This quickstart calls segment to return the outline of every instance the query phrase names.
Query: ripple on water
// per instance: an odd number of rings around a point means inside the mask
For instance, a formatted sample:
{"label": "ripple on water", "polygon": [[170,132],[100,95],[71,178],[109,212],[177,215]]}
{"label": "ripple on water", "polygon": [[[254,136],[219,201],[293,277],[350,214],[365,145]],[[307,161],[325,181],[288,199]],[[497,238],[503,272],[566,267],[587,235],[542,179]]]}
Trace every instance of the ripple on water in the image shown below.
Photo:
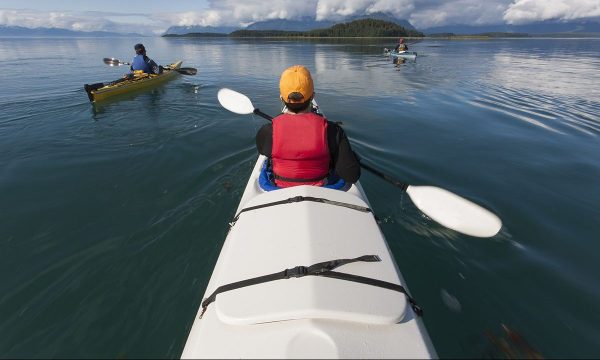
{"label": "ripple on water", "polygon": [[550,131],[561,134],[565,134],[566,128],[564,131],[557,129],[566,127],[588,135],[600,135],[600,118],[595,115],[594,104],[586,102],[582,104],[579,98],[573,97],[562,98],[511,88],[496,86],[485,85],[485,91],[480,91],[469,101],[472,105],[492,110]]}

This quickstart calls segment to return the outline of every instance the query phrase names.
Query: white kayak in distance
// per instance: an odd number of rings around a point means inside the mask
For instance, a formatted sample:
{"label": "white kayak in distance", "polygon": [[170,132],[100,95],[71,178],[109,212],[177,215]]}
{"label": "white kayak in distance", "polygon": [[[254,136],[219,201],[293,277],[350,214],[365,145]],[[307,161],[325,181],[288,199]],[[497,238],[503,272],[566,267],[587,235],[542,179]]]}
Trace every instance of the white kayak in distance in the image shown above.
{"label": "white kayak in distance", "polygon": [[371,210],[366,196],[359,182],[343,190],[303,185],[266,192],[258,184],[265,157],[260,155],[253,169],[215,267],[183,351],[182,358],[433,358],[438,357],[423,324],[420,309],[406,291],[406,285],[392,254]]}
{"label": "white kayak in distance", "polygon": [[388,55],[394,57],[415,61],[417,57],[417,53],[416,52],[404,51],[396,52],[396,51],[385,48],[384,51],[384,55]]}

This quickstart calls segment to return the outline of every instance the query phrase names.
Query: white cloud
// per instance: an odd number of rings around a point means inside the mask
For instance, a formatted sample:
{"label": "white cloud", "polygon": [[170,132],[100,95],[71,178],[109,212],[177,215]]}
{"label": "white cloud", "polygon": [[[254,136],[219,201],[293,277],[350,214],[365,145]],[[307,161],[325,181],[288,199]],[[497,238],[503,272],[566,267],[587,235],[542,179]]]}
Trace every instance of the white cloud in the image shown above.
{"label": "white cloud", "polygon": [[572,20],[582,18],[600,17],[600,0],[516,0],[508,6],[504,14],[503,18],[507,23],[514,24],[520,24],[553,19],[566,20]]}
{"label": "white cloud", "polygon": [[298,19],[307,17],[319,20],[340,20],[347,16],[369,14],[377,12],[385,12],[393,14],[398,17],[407,17],[414,8],[413,0],[306,0],[302,1],[292,0],[271,0],[267,3],[263,0],[247,0],[243,2],[236,0],[226,0],[216,1],[209,1],[209,10],[178,13],[161,14],[160,19],[168,20],[174,25],[186,26],[190,25],[213,26],[243,26],[259,21],[275,19]]}
{"label": "white cloud", "polygon": [[115,25],[110,21],[99,17],[81,16],[66,12],[47,12],[31,10],[0,10],[0,24],[8,26],[18,26],[32,28],[41,27],[66,29],[80,31],[88,31],[105,30]]}
{"label": "white cloud", "polygon": [[407,19],[418,29],[454,24],[476,25],[509,23],[518,24],[549,19],[559,19],[570,20],[579,18],[600,17],[600,0],[406,0],[244,0],[208,0],[202,10],[182,12],[163,12],[151,14],[130,14],[111,12],[42,11],[36,10],[0,10],[0,25],[35,27],[53,27],[84,31],[100,31],[135,32],[145,34],[160,33],[172,25],[231,26],[244,26],[259,21],[275,19],[289,19],[312,18],[318,20],[341,20],[345,17],[379,12],[390,13],[399,18]]}
{"label": "white cloud", "polygon": [[270,0],[268,3],[262,0],[248,0],[241,2],[238,0],[213,0],[208,2],[208,6],[209,10],[178,13],[166,13],[155,16],[161,19],[170,21],[174,25],[185,26],[190,25],[213,26],[243,26],[258,21],[276,19],[296,19],[304,17],[314,17],[316,10],[317,0],[312,0],[306,1]]}
{"label": "white cloud", "polygon": [[436,26],[440,26],[452,24],[464,24],[471,25],[494,24],[503,23],[502,15],[509,1],[505,0],[490,0],[486,1],[474,0],[454,0],[431,5],[424,8],[418,8],[412,13],[408,19],[417,29],[425,29]]}
{"label": "white cloud", "polygon": [[414,8],[413,0],[319,0],[316,7],[316,20],[335,20],[342,19],[347,16],[369,14],[380,12],[391,13],[400,18],[407,17]]}
{"label": "white cloud", "polygon": [[12,10],[0,9],[0,25],[11,26],[18,26],[30,28],[44,27],[47,28],[58,28],[76,31],[93,31],[130,32],[145,34],[162,33],[170,25],[167,23],[162,23],[154,19],[150,16],[142,14],[132,14],[101,12],[75,12],[24,10]]}

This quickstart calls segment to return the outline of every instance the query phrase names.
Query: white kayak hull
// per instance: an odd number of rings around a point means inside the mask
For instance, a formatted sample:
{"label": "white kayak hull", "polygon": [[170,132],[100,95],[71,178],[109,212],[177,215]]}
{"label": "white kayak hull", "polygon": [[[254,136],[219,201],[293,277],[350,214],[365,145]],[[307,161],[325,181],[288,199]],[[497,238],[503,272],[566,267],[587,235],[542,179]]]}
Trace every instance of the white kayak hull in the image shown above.
{"label": "white kayak hull", "polygon": [[402,52],[389,51],[385,52],[384,50],[384,55],[389,55],[393,57],[401,58],[414,61],[417,57],[417,53],[415,52],[404,51]]}
{"label": "white kayak hull", "polygon": [[[201,317],[202,308],[198,311],[181,358],[432,358],[437,356],[420,317],[416,315],[402,293],[370,285],[318,276],[307,276],[299,278],[284,279],[242,288],[219,294]],[[227,236],[205,294],[205,298],[220,286],[242,280],[278,272],[301,265],[307,266],[324,261],[368,255],[378,255],[381,262],[357,262],[345,265],[334,271],[371,278],[406,286],[387,244],[372,213],[359,211],[347,207],[308,201],[259,208],[241,214]],[[243,209],[299,196],[320,198],[361,207],[370,207],[359,183],[344,191],[311,186],[300,186],[268,192],[261,190],[257,181],[265,156],[260,156],[252,172],[236,214]]]}

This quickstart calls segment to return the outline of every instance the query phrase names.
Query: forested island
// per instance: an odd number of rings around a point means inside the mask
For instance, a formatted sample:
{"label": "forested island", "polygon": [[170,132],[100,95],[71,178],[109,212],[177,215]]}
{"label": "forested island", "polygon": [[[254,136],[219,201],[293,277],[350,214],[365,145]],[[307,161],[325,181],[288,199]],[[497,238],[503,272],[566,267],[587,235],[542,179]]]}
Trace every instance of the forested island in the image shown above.
{"label": "forested island", "polygon": [[179,35],[171,34],[162,36],[169,37],[221,37],[225,36],[238,38],[249,37],[274,37],[297,38],[356,37],[424,37],[424,34],[418,31],[407,29],[395,23],[376,19],[363,19],[345,23],[337,24],[329,28],[323,29],[317,29],[306,31],[259,30],[238,30],[228,34],[206,33],[191,33]]}

